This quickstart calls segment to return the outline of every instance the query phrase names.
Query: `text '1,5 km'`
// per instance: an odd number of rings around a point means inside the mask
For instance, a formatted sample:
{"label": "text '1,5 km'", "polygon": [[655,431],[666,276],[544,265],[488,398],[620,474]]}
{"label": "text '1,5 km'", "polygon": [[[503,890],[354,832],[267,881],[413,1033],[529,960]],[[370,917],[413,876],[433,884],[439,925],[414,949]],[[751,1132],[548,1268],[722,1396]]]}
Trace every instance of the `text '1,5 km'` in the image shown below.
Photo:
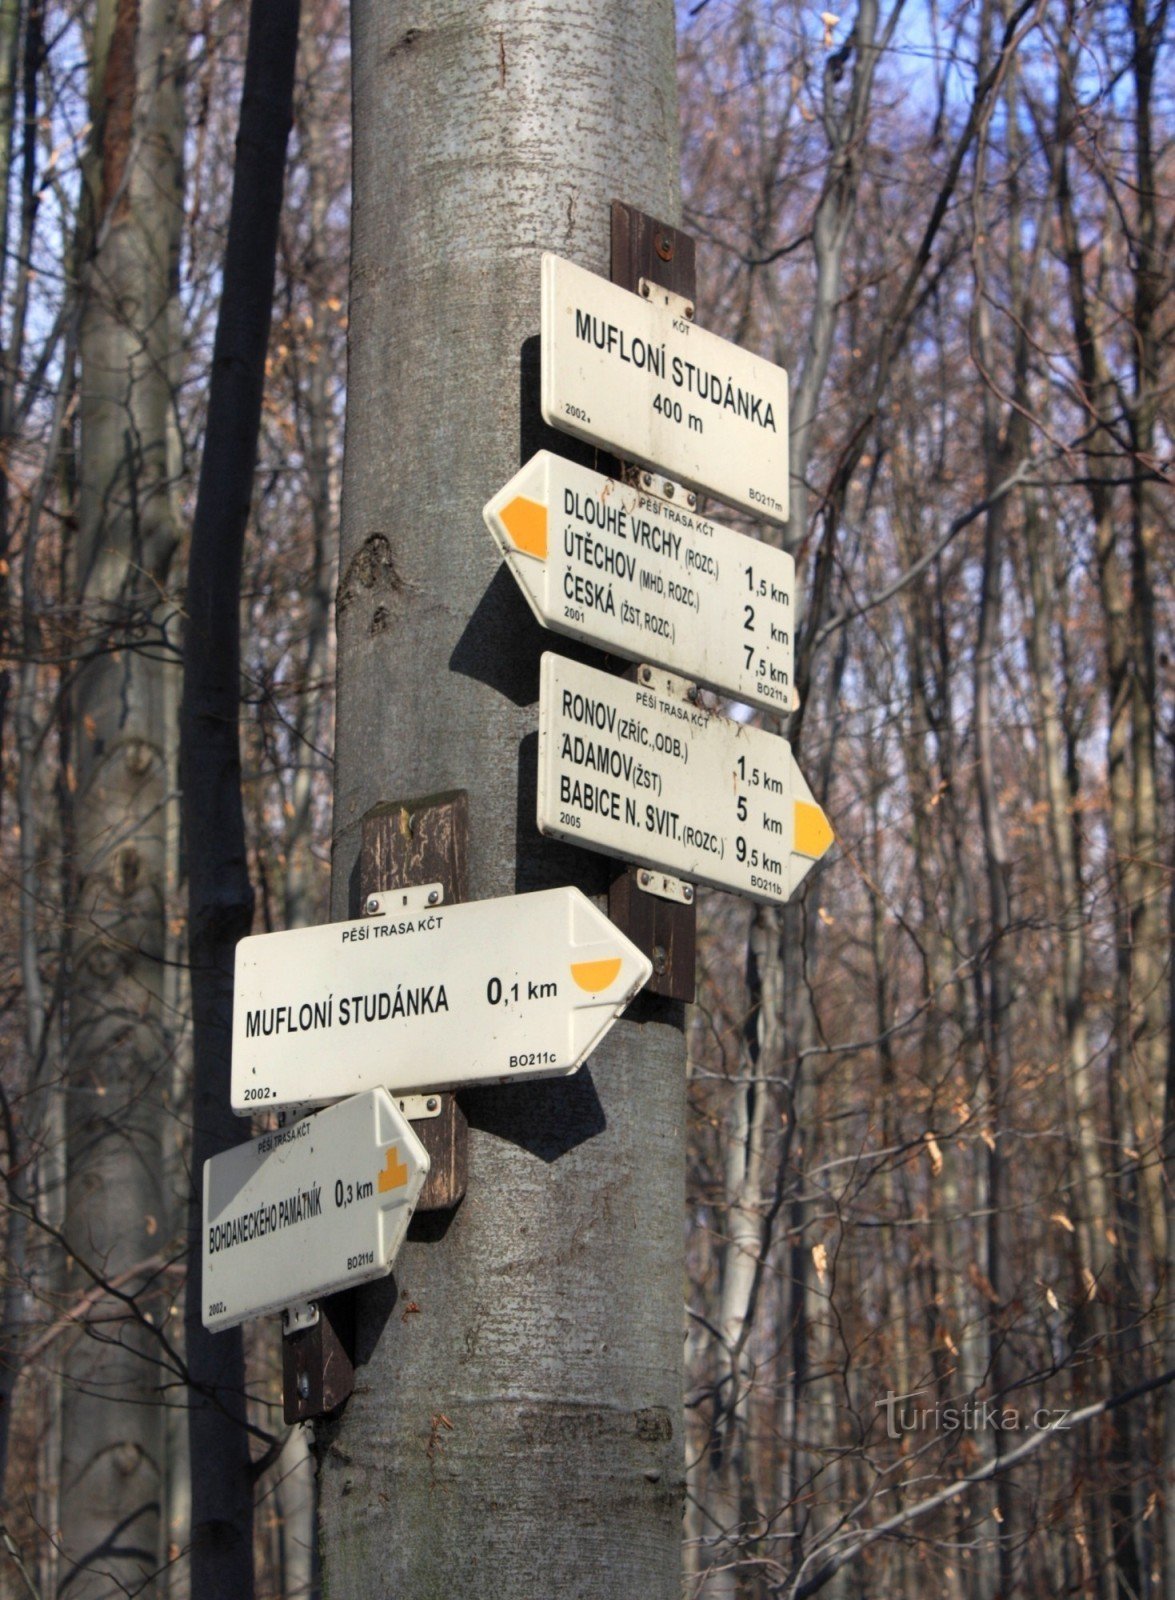
{"label": "text '1,5 km'", "polygon": [[711,521],[684,505],[675,505],[542,450],[484,508],[485,521],[539,621],[556,632],[583,639],[633,659],[678,671],[734,698],[784,714],[792,709],[794,559],[789,554]]}
{"label": "text '1,5 km'", "polygon": [[785,902],[833,841],[832,829],[809,789],[785,739],[703,710],[686,696],[686,685],[649,667],[642,668],[637,684],[546,652],[541,660],[537,822],[541,832],[766,903]]}
{"label": "text '1,5 km'", "polygon": [[692,323],[686,302],[652,284],[645,299],[549,252],[542,258],[542,413],[547,424],[644,464],[694,488],[711,492],[750,512],[782,523],[788,517],[788,378],[782,368]]}

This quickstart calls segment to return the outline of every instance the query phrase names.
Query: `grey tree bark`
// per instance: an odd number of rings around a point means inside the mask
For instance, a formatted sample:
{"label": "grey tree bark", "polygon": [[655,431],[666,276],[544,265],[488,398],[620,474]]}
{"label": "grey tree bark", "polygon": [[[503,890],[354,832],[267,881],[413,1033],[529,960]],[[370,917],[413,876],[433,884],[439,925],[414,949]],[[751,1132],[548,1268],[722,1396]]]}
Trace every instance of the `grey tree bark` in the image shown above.
{"label": "grey tree bark", "polygon": [[[587,854],[544,844],[533,823],[539,634],[481,525],[481,505],[542,442],[536,396],[540,250],[552,249],[606,275],[610,201],[616,196],[673,223],[679,210],[673,9],[662,0],[424,1],[413,9],[358,0],[353,9],[354,201],[350,363],[338,604],[339,686],[332,915],[350,914],[361,817],[375,802],[460,787],[470,791],[470,888],[475,899],[571,881],[598,892],[604,874]],[[679,1593],[681,1519],[681,1374],[684,1055],[679,1007],[644,1000],[574,1079],[470,1093],[470,1190],[452,1219],[419,1219],[390,1279],[360,1296],[357,1389],[340,1421],[321,1429],[320,1501],[325,1586],[331,1594],[495,1597],[631,1595],[664,1600]]]}
{"label": "grey tree bark", "polygon": [[96,17],[92,86],[93,153],[87,202],[92,208],[80,325],[81,433],[76,581],[83,657],[76,680],[76,954],[67,1055],[67,1177],[65,1229],[72,1253],[71,1286],[78,1291],[92,1285],[85,1269],[122,1281],[120,1296],[107,1295],[68,1354],[62,1417],[61,1512],[64,1584],[74,1600],[126,1590],[147,1593],[162,1556],[160,1512],[164,1443],[156,1274],[168,1207],[162,1180],[162,1138],[170,1070],[170,1023],[164,1004],[166,807],[175,778],[167,763],[166,674],[173,669],[166,586],[177,541],[175,489],[169,474],[171,297],[176,279],[182,206],[182,45],[174,0],[103,0]]}

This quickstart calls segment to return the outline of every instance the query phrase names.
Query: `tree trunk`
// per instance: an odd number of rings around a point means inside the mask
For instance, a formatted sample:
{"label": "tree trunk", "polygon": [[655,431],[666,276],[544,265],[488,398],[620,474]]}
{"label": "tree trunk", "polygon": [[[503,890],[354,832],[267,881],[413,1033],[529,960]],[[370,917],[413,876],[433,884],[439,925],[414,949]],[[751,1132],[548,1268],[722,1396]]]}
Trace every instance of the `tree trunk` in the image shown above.
{"label": "tree trunk", "polygon": [[74,1258],[69,1280],[74,1293],[91,1287],[86,1271],[123,1278],[121,1299],[107,1295],[68,1354],[62,1421],[61,1528],[71,1600],[108,1593],[116,1584],[143,1593],[163,1554],[160,1505],[164,1436],[157,1319],[161,1304],[149,1263],[159,1252],[168,1213],[162,1182],[162,1141],[170,1059],[169,1023],[163,1003],[165,934],[165,810],[174,775],[166,766],[167,580],[177,540],[174,490],[168,471],[170,316],[182,215],[181,192],[183,46],[173,0],[105,0],[96,17],[93,88],[94,151],[81,326],[81,445],[76,582],[82,657],[74,691],[77,837],[76,962],[68,1046],[66,1232]]}
{"label": "tree trunk", "polygon": [[242,1330],[211,1334],[202,1326],[201,1182],[205,1160],[241,1141],[246,1130],[231,1110],[229,1098],[233,979],[236,942],[250,931],[254,901],[246,861],[238,734],[240,683],[240,582],[244,536],[251,502],[272,302],[287,139],[291,121],[300,0],[269,1],[251,9],[233,190],[204,449],[190,554],[181,723],[181,762],[189,884],[189,929],[194,1047],[192,1173],[186,1332],[190,1380],[191,1544],[192,1592],[203,1600],[243,1600],[253,1592],[253,1491],[248,1442]]}
{"label": "tree trunk", "polygon": [[[535,703],[541,638],[482,526],[481,506],[540,444],[533,337],[539,329],[539,251],[550,248],[606,275],[610,200],[619,197],[672,223],[679,209],[673,8],[608,0],[523,8],[427,0],[412,11],[358,0],[353,9],[354,197],[350,365],[339,594],[339,690],[332,914],[350,915],[361,817],[375,802],[462,787],[470,793],[470,880],[475,899],[570,881],[600,892],[602,865],[580,851],[544,844],[534,828]],[[452,1218],[420,1218],[390,1280],[360,1293],[357,1389],[340,1421],[319,1431],[324,1585],[355,1600],[382,1594],[546,1600],[612,1593],[670,1600],[679,1590],[681,1513],[681,1330],[684,1113],[681,1008],[646,998],[574,1079],[468,1093],[470,1190]]]}

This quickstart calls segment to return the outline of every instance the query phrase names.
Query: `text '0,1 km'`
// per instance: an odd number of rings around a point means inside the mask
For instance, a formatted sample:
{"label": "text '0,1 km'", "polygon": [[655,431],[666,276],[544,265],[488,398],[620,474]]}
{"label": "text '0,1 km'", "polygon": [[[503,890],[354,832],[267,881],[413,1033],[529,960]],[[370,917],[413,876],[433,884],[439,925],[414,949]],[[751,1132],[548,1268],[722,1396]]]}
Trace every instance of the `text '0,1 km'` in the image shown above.
{"label": "text '0,1 km'", "polygon": [[391,914],[247,938],[237,948],[233,1027],[232,1107],[245,1115],[260,1107],[324,1104],[378,1085],[400,1093],[565,1074],[576,1070],[651,974],[650,962],[578,889],[566,887],[530,894]]}

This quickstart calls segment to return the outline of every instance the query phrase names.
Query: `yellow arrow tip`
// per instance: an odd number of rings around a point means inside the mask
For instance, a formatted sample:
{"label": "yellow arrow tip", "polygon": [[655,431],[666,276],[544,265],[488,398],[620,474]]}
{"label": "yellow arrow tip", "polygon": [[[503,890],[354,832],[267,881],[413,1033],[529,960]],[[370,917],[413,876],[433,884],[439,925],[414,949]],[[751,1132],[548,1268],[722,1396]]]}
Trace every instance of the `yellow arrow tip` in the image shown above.
{"label": "yellow arrow tip", "polygon": [[621,958],[610,958],[601,960],[590,961],[571,964],[570,969],[575,983],[586,992],[594,994],[602,992],[614,982],[620,971],[622,963]]}
{"label": "yellow arrow tip", "polygon": [[406,1164],[401,1161],[398,1147],[394,1143],[387,1148],[385,1169],[378,1174],[378,1190],[381,1194],[390,1192],[406,1185],[409,1177],[409,1170]]}
{"label": "yellow arrow tip", "polygon": [[828,819],[818,805],[797,801],[794,805],[794,834],[793,851],[817,861],[824,855],[834,840],[834,834]]}
{"label": "yellow arrow tip", "polygon": [[547,509],[545,505],[518,495],[500,511],[500,519],[514,545],[520,550],[545,561],[547,554]]}

